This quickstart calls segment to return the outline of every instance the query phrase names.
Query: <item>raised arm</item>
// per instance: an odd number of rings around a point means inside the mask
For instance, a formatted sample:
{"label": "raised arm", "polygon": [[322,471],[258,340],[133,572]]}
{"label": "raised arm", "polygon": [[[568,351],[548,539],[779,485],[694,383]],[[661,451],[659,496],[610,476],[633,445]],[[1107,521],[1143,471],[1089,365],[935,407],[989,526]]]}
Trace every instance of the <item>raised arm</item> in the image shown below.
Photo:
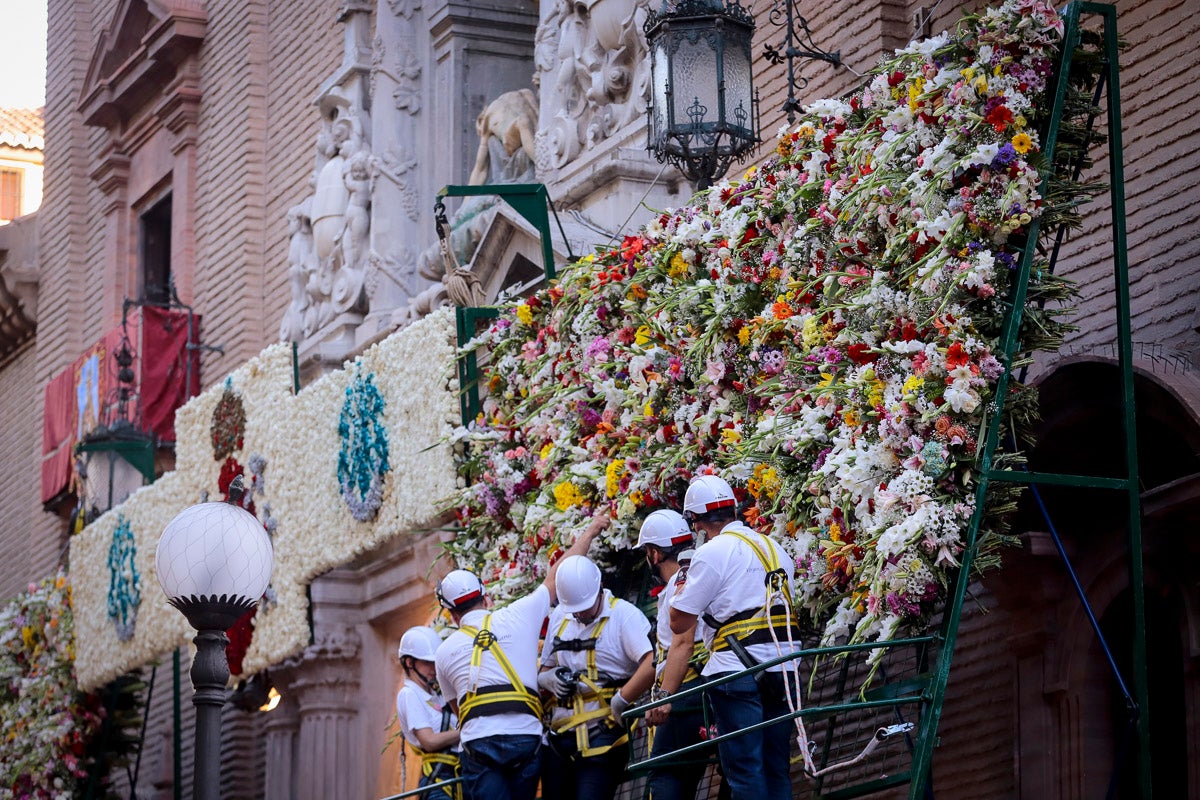
{"label": "raised arm", "polygon": [[585,530],[577,537],[575,541],[562,557],[551,565],[544,580],[544,584],[549,591],[552,606],[557,603],[557,597],[555,585],[555,578],[558,566],[564,558],[576,555],[585,555],[589,549],[596,536],[610,524],[610,518],[607,511],[600,511],[591,521]]}

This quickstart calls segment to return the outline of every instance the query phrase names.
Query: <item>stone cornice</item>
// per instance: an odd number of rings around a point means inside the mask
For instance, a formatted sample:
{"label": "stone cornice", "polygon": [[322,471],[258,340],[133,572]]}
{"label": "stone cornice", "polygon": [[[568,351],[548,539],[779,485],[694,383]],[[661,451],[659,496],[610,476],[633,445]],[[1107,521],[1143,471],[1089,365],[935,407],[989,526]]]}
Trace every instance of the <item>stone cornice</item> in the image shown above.
{"label": "stone cornice", "polygon": [[[87,124],[118,130],[148,104],[154,102],[163,87],[173,83],[179,65],[198,52],[204,38],[207,16],[204,9],[195,4],[168,4],[168,14],[159,20],[148,11],[144,0],[123,0],[111,27],[103,33],[92,58],[79,107]],[[146,25],[146,31],[131,45],[131,41],[139,32],[135,25]]]}
{"label": "stone cornice", "polygon": [[128,184],[129,172],[131,160],[126,154],[110,147],[101,156],[96,167],[90,172],[89,177],[97,183],[102,192],[112,200],[123,202],[121,194]]}

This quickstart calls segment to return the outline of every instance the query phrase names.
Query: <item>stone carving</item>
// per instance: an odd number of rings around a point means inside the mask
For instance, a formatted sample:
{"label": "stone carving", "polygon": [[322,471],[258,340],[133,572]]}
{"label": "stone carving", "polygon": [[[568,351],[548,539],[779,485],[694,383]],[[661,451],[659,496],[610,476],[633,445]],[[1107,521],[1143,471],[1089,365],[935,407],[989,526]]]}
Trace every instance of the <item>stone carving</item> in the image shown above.
{"label": "stone carving", "polygon": [[400,191],[400,201],[409,219],[414,222],[419,221],[420,214],[417,202],[417,192],[411,188],[407,175],[417,167],[417,161],[401,145],[388,150],[380,156],[372,159],[372,167],[375,173],[386,177],[395,184]]}
{"label": "stone carving", "polygon": [[421,9],[421,4],[420,0],[388,0],[390,6],[394,14],[404,18],[409,19],[415,11]]}
{"label": "stone carving", "polygon": [[307,198],[287,211],[289,239],[289,282],[291,290],[291,301],[281,323],[280,336],[282,341],[298,340],[309,335],[316,329],[318,320],[322,313],[312,299],[319,294],[316,287],[309,284],[317,281],[317,263],[312,231],[311,208],[312,198]]}
{"label": "stone carving", "polygon": [[555,0],[550,12],[539,28],[534,52],[538,83],[551,113],[538,134],[538,170],[560,167],[643,114],[649,95],[649,65],[642,31],[648,0]]}
{"label": "stone carving", "polygon": [[289,237],[289,279],[292,299],[281,323],[280,334],[282,340],[307,338],[341,313],[360,311],[363,305],[363,287],[369,261],[370,235],[370,209],[373,186],[373,158],[364,134],[364,124],[361,114],[343,104],[339,106],[335,118],[327,122],[317,138],[318,164],[310,181],[312,194],[288,211]]}
{"label": "stone carving", "polygon": [[504,93],[489,103],[477,117],[476,130],[480,138],[475,164],[468,181],[472,185],[521,182],[528,174],[532,180],[532,166],[535,153],[534,138],[538,122],[538,101],[531,89],[522,89]]}
{"label": "stone carving", "polygon": [[422,66],[416,54],[409,48],[405,47],[396,56],[394,70],[384,66],[387,59],[386,47],[381,36],[377,36],[373,43],[372,74],[372,96],[378,96],[376,85],[377,76],[381,74],[391,79],[396,85],[392,93],[396,108],[414,116],[421,111],[421,84]]}

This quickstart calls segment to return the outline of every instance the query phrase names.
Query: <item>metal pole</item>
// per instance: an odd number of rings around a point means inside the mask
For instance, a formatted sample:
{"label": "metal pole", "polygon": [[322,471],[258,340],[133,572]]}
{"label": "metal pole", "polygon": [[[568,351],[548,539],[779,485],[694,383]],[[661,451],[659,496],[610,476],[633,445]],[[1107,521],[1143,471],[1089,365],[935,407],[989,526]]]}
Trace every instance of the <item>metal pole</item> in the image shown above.
{"label": "metal pole", "polygon": [[176,648],[172,654],[173,674],[173,696],[172,701],[174,730],[172,738],[173,766],[172,770],[173,786],[173,800],[182,800],[182,745],[181,678],[181,668],[180,649]]}
{"label": "metal pole", "polygon": [[197,649],[190,673],[194,689],[193,703],[196,709],[195,753],[193,775],[193,800],[220,800],[221,711],[226,699],[226,685],[230,675],[225,649],[229,641],[223,629],[203,629],[193,639]]}

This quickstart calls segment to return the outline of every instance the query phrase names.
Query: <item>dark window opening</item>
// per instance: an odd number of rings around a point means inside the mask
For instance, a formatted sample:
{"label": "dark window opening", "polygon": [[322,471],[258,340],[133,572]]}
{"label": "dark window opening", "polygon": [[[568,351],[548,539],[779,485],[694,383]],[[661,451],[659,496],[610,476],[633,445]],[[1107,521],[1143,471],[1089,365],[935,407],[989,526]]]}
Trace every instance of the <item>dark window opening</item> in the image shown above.
{"label": "dark window opening", "polygon": [[142,293],[145,302],[154,305],[168,305],[171,298],[171,234],[172,200],[170,193],[139,216],[139,246],[141,267]]}

